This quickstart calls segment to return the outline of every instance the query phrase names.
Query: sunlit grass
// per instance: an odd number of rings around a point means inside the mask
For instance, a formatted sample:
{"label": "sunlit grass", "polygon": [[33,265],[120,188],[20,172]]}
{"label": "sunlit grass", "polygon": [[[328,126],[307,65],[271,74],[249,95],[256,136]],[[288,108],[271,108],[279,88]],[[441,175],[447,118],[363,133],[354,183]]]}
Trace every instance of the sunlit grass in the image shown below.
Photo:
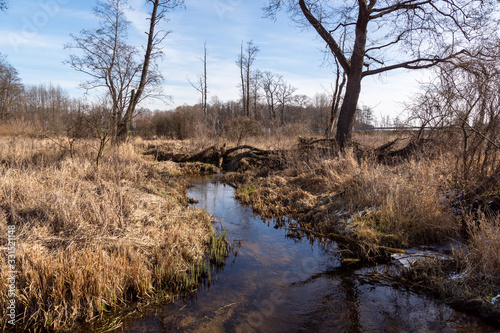
{"label": "sunlit grass", "polygon": [[[131,144],[108,148],[98,169],[95,164],[93,142],[78,142],[72,159],[62,141],[13,138],[0,139],[0,232],[2,236],[2,257],[0,279],[7,281],[8,268],[6,260],[7,225],[14,225],[17,239],[16,257],[17,317],[17,328],[69,329],[79,322],[98,322],[115,309],[133,302],[147,302],[163,291],[171,291],[170,296],[196,282],[212,242],[219,242],[215,247],[220,258],[223,249],[222,240],[216,240],[209,215],[202,211],[185,205],[186,183],[173,176],[181,173],[174,163],[154,163],[145,161]],[[0,299],[3,304],[8,302],[7,283],[0,285]],[[2,307],[4,319],[6,307]]]}

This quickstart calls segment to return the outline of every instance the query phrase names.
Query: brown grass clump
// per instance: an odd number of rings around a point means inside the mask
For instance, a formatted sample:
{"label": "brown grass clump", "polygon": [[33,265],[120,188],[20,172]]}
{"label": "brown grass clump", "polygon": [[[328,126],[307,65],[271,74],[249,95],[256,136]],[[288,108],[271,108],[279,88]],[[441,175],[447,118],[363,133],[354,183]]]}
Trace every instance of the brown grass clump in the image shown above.
{"label": "brown grass clump", "polygon": [[[343,220],[348,224],[347,228],[368,242],[375,235],[375,242],[383,241],[384,245],[402,247],[408,247],[421,244],[446,241],[447,236],[451,236],[457,231],[458,225],[449,209],[444,205],[440,191],[443,178],[436,162],[426,160],[406,162],[394,168],[373,164],[370,160],[361,162],[355,176],[341,185],[345,188],[343,193],[344,205],[352,212],[368,211],[368,214],[358,214],[350,220]],[[368,237],[362,237],[369,229]]]}
{"label": "brown grass clump", "polygon": [[[469,216],[465,219],[468,226],[469,234],[469,238],[467,242],[467,246],[455,251],[455,256],[465,267],[464,271],[466,276],[473,278],[479,278],[492,284],[500,286],[500,218],[498,215],[494,216],[487,216],[479,212],[479,218]],[[496,291],[500,293],[500,289]]]}
{"label": "brown grass clump", "polygon": [[[51,141],[7,138],[0,140],[0,227],[3,257],[0,270],[0,277],[4,282],[8,279],[7,246],[8,226],[15,226],[16,248],[15,256],[16,280],[16,328],[68,329],[80,322],[98,322],[110,312],[133,301],[149,302],[164,290],[176,290],[193,282],[188,276],[195,266],[203,264],[213,232],[208,214],[182,204],[185,199],[185,185],[171,176],[180,172],[175,165],[168,163],[151,164],[142,159],[130,144],[109,148],[98,170],[92,158],[94,153],[90,142],[81,142],[75,149],[75,154],[72,160],[63,145]],[[0,301],[5,305],[9,300],[7,283],[0,285]],[[2,317],[6,319],[6,307],[2,307]],[[3,328],[10,326],[4,320]]]}
{"label": "brown grass clump", "polygon": [[447,303],[465,311],[475,313],[481,317],[499,325],[500,321],[500,233],[499,216],[487,216],[479,212],[477,216],[469,215],[465,217],[465,222],[468,226],[468,239],[453,250],[450,257],[437,256],[415,262],[409,269],[405,270],[398,280],[405,282],[412,286],[435,295]]}

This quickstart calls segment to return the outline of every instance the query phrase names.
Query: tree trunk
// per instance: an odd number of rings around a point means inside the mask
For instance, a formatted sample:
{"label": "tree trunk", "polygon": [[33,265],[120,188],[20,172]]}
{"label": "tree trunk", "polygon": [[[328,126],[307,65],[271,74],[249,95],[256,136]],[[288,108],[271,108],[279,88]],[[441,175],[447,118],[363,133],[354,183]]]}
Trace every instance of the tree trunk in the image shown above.
{"label": "tree trunk", "polygon": [[338,120],[337,127],[336,140],[341,150],[343,150],[352,144],[352,130],[355,117],[355,113],[359,98],[361,89],[361,75],[356,78],[349,75],[347,81],[345,94]]}
{"label": "tree trunk", "polygon": [[207,119],[208,115],[208,107],[207,100],[208,96],[207,83],[207,48],[206,43],[205,41],[204,48],[204,58],[203,62],[204,66],[203,91],[203,99],[202,103],[203,105],[203,115],[205,120]]}
{"label": "tree trunk", "polygon": [[127,110],[127,111],[123,117],[119,122],[117,126],[116,135],[116,142],[122,142],[126,140],[127,139],[133,114],[133,111],[130,111],[135,109],[135,105],[132,106],[133,103],[135,103],[135,97],[136,95],[134,90],[131,91],[130,104]]}
{"label": "tree trunk", "polygon": [[369,19],[369,12],[365,2],[360,1],[359,8],[359,13],[356,25],[355,33],[356,37],[352,55],[350,61],[350,67],[347,76],[346,90],[339,116],[336,137],[337,144],[342,151],[352,144],[352,129],[355,117],[356,110],[361,90],[361,83],[363,71],[367,32],[367,27]]}
{"label": "tree trunk", "polygon": [[243,114],[244,115],[246,115],[246,96],[245,81],[244,77],[243,58],[243,54],[244,56],[243,49],[243,41],[241,45],[240,60],[240,72],[241,80],[242,94]]}
{"label": "tree trunk", "polygon": [[129,105],[126,112],[117,129],[117,140],[123,141],[127,138],[132,118],[135,112],[136,106],[139,102],[147,82],[147,77],[148,75],[151,56],[155,41],[155,27],[158,20],[157,13],[159,5],[159,0],[152,1],[153,5],[153,9],[151,13],[150,22],[150,26],[148,34],[148,41],[144,58],[144,61],[142,69],[141,78],[136,92],[132,91]]}
{"label": "tree trunk", "polygon": [[251,58],[250,60],[251,55],[249,54],[248,64],[246,70],[246,99],[245,101],[246,105],[245,107],[246,111],[246,115],[249,119],[250,117],[250,108],[249,110],[250,104],[250,64]]}
{"label": "tree trunk", "polygon": [[[340,112],[338,121],[336,137],[337,143],[342,150],[351,145],[352,133],[352,126],[354,121],[355,113],[361,89],[361,82],[363,71],[367,32],[367,26],[370,19],[370,14],[367,1],[358,1],[359,11],[356,23],[354,45],[351,59],[347,60],[342,49],[337,43],[329,31],[324,28],[320,21],[316,19],[307,6],[304,0],[299,0],[299,5],[305,17],[327,44],[332,52],[347,75],[346,91]],[[373,6],[374,2],[370,1],[370,6]]]}
{"label": "tree trunk", "polygon": [[338,62],[336,59],[337,73],[336,78],[335,89],[333,93],[332,101],[331,105],[329,122],[325,133],[327,139],[333,137],[332,133],[334,132],[334,127],[337,121],[339,105],[340,105],[340,101],[344,87],[346,83],[346,78],[345,71],[342,75],[342,81],[339,85],[340,75],[340,67]]}

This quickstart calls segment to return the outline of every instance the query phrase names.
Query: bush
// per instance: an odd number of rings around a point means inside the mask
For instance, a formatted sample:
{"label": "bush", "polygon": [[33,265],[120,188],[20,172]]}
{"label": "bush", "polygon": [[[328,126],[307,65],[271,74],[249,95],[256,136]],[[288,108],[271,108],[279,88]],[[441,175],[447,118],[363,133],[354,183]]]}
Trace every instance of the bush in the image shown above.
{"label": "bush", "polygon": [[238,147],[244,139],[249,137],[263,135],[264,131],[263,125],[257,121],[246,117],[242,116],[240,117],[236,117],[225,123],[224,130],[225,136],[229,139],[237,142],[236,144]]}

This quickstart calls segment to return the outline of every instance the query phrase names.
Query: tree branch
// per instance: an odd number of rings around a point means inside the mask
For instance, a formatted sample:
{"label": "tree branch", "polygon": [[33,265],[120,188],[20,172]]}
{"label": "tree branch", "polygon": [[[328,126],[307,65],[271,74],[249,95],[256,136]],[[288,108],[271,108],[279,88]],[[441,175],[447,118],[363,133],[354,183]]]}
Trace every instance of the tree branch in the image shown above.
{"label": "tree branch", "polygon": [[375,15],[370,15],[370,20],[376,19],[399,10],[410,10],[415,9],[423,5],[432,3],[431,2],[431,0],[421,1],[423,2],[417,2],[414,0],[410,0],[399,3],[397,3],[394,5],[383,8],[377,9],[371,9],[372,14],[373,13],[379,13]]}
{"label": "tree branch", "polygon": [[355,21],[350,23],[339,23],[336,28],[333,28],[335,29],[329,31],[330,35],[331,34],[337,30],[338,28],[342,27],[346,27],[352,25],[356,25]]}
{"label": "tree branch", "polygon": [[401,41],[405,34],[409,33],[410,31],[411,30],[406,30],[397,36],[396,40],[380,46],[377,46],[369,48],[364,52],[367,53],[374,50],[380,50],[382,49],[398,43]]}
{"label": "tree branch", "polygon": [[408,69],[423,69],[432,67],[440,63],[443,63],[451,60],[467,52],[463,49],[462,51],[455,53],[443,58],[438,57],[432,58],[420,58],[401,63],[372,70],[367,70],[362,73],[362,77],[379,74],[388,71],[401,68]]}
{"label": "tree branch", "polygon": [[299,0],[299,4],[302,11],[304,15],[311,25],[315,28],[318,33],[328,45],[332,52],[338,60],[340,64],[346,73],[349,73],[350,69],[350,65],[341,49],[334,38],[331,35],[323,26],[314,16],[307,7],[304,0]]}

